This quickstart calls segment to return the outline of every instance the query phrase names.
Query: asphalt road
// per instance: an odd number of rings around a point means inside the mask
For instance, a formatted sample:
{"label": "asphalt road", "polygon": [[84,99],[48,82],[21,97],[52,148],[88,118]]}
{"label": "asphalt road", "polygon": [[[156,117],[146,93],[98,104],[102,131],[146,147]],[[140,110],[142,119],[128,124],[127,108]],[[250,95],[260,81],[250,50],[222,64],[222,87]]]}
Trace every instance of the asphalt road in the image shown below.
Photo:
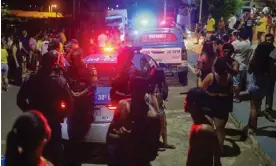
{"label": "asphalt road", "polygon": [[[183,87],[179,86],[170,87],[169,96],[166,113],[167,113],[168,129],[169,141],[176,146],[176,150],[167,150],[164,152],[160,152],[158,157],[152,164],[155,166],[181,166],[185,165],[187,154],[188,146],[189,130],[191,123],[191,119],[189,114],[183,112],[183,107],[184,95],[180,95],[181,92],[186,92],[190,88],[196,86],[196,79],[192,72],[189,72],[189,77],[188,86]],[[240,141],[239,131],[235,129],[233,124],[230,120],[227,125],[227,139],[225,142],[226,151],[228,157],[222,158],[223,166],[263,166],[265,165],[263,161],[247,143]],[[9,130],[10,130],[15,119],[21,112],[16,105],[16,95],[19,88],[12,86],[8,92],[2,93],[1,104],[2,102],[1,109],[2,109],[1,114],[2,117],[1,122],[1,132],[2,138],[1,142],[2,146],[1,150],[1,154],[4,155],[5,151],[6,140],[6,136]],[[106,164],[99,164],[87,163],[82,165],[97,165],[101,166]]]}

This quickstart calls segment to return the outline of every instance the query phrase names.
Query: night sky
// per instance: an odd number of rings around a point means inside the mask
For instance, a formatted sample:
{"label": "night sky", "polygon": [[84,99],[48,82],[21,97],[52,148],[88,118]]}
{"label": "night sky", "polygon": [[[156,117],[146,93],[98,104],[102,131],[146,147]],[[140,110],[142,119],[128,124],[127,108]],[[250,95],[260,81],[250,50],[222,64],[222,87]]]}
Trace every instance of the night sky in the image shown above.
{"label": "night sky", "polygon": [[[73,4],[73,0],[23,0],[25,1],[19,0],[2,0],[2,4],[4,2],[8,3],[10,9],[32,10],[41,11],[48,11],[48,7],[50,4],[54,4],[58,5],[58,10],[61,12],[69,13],[72,9]],[[104,3],[105,6],[110,6],[115,8],[116,4],[117,4],[121,7],[129,7],[137,2],[137,4],[141,7],[149,7],[162,8],[163,6],[163,1],[165,0],[76,0],[76,2],[80,1],[82,3],[98,3],[95,1],[99,1],[100,3]],[[180,0],[167,0],[168,5],[174,4],[172,5],[177,6],[180,2]]]}

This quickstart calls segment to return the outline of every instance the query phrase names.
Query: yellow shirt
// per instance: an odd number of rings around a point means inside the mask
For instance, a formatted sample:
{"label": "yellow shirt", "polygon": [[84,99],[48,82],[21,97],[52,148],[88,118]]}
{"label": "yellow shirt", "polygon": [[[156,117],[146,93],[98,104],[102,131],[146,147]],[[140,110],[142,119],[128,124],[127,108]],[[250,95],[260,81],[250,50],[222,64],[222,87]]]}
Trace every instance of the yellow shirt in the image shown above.
{"label": "yellow shirt", "polygon": [[215,19],[213,18],[209,19],[208,18],[207,25],[207,31],[212,32],[210,31],[214,31]]}
{"label": "yellow shirt", "polygon": [[7,64],[8,62],[8,53],[6,49],[1,49],[1,63],[3,63]]}
{"label": "yellow shirt", "polygon": [[258,24],[256,28],[257,32],[266,32],[267,21],[266,17],[264,17],[259,20],[259,26]]}
{"label": "yellow shirt", "polygon": [[67,40],[65,35],[62,31],[60,34],[60,35],[62,43],[65,43]]}
{"label": "yellow shirt", "polygon": [[42,51],[41,50],[42,41],[40,40],[38,40],[36,44],[36,50]]}

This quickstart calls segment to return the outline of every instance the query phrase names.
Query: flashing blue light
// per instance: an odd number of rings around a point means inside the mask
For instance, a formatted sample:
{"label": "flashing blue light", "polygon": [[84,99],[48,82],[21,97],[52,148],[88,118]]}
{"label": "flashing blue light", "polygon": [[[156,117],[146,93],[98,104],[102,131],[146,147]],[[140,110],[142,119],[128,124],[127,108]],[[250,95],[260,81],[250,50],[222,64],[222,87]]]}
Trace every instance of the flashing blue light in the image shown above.
{"label": "flashing blue light", "polygon": [[133,32],[135,35],[138,35],[139,32],[136,30]]}
{"label": "flashing blue light", "polygon": [[141,24],[145,26],[148,25],[148,20],[144,19],[146,20],[141,20]]}
{"label": "flashing blue light", "polygon": [[149,11],[140,11],[140,13],[139,11],[134,19],[134,24],[136,28],[141,29],[148,28],[152,28],[156,26],[156,19],[155,14]]}

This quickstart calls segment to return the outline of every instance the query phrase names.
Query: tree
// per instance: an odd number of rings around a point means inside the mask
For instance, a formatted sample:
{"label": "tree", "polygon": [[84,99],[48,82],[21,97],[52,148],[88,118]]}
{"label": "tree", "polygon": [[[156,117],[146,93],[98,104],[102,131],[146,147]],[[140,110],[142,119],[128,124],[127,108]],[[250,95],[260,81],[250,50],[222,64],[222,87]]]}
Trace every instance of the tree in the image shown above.
{"label": "tree", "polygon": [[8,15],[9,11],[8,5],[6,3],[2,3],[1,6],[1,17],[4,17]]}
{"label": "tree", "polygon": [[[219,19],[220,17],[224,17],[225,19],[229,18],[230,14],[237,14],[239,9],[242,5],[242,0],[203,0],[202,15],[202,17],[206,19],[209,13],[211,13],[215,19]],[[198,0],[198,4],[199,4],[199,0]]]}

